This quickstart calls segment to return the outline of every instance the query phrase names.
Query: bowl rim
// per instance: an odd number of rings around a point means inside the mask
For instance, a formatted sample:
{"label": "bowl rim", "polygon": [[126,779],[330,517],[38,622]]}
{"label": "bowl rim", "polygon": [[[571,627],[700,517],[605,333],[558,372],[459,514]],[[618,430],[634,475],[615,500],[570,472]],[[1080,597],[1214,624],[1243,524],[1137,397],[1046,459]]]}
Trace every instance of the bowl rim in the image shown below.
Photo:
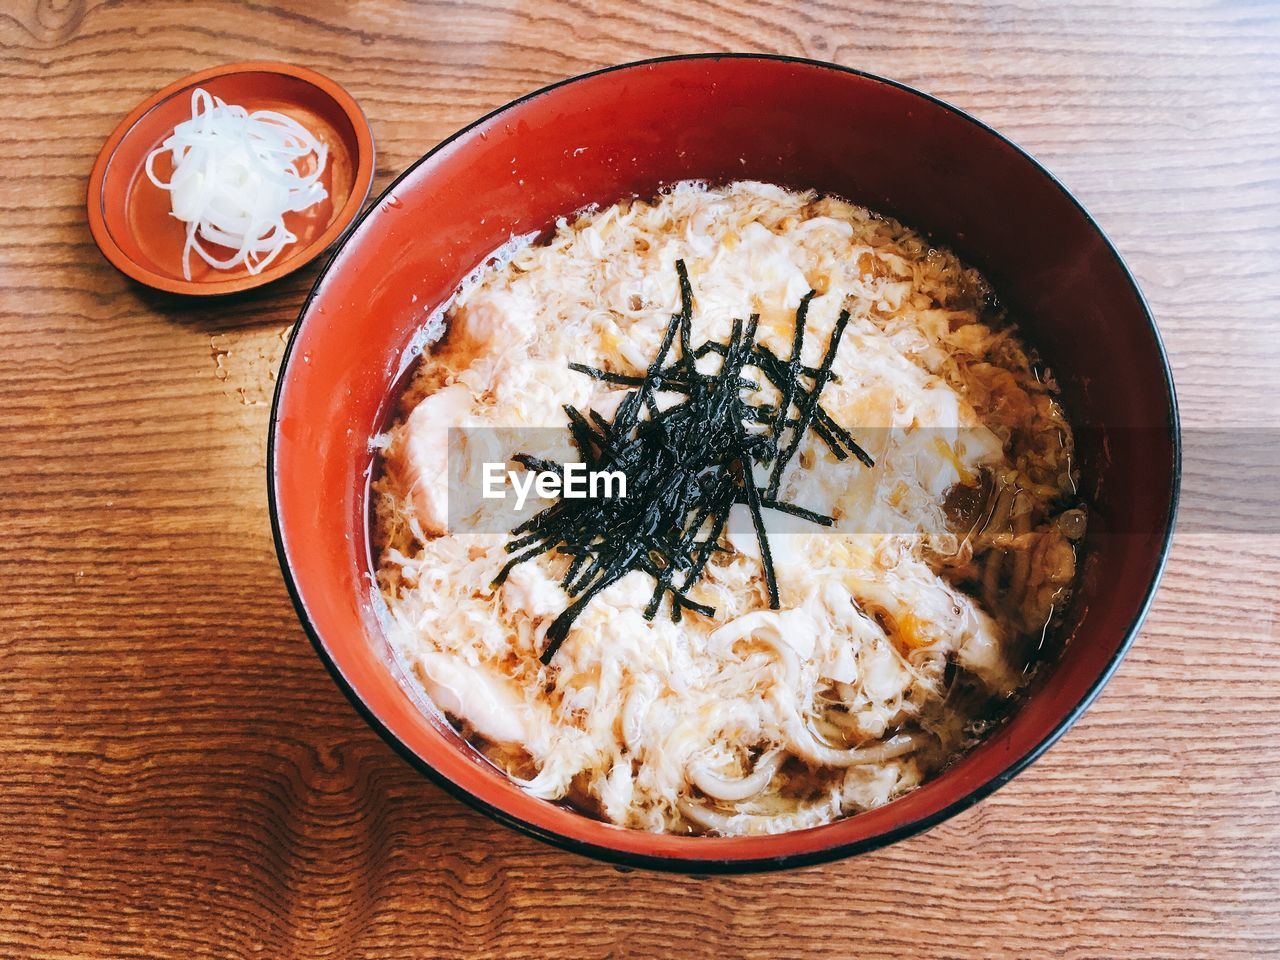
{"label": "bowl rim", "polygon": [[[213,66],[175,80],[141,102],[120,121],[101,147],[91,171],[86,190],[87,216],[93,239],[108,262],[120,272],[141,284],[167,292],[195,296],[219,296],[257,288],[299,270],[314,260],[357,225],[361,209],[371,190],[375,165],[375,147],[371,126],[358,102],[336,81],[310,68],[283,62],[254,60]],[[294,78],[315,87],[337,104],[352,125],[357,147],[351,193],[341,208],[336,211],[323,232],[293,256],[258,273],[205,281],[187,281],[156,272],[131,257],[116,241],[106,223],[104,185],[106,175],[120,146],[142,119],[160,104],[205,80],[245,73],[269,73]]]}
{"label": "bowl rim", "polygon": [[[986,123],[942,99],[895,80],[826,61],[788,55],[730,52],[671,55],[625,62],[556,81],[514,99],[472,121],[432,147],[397,176],[363,212],[320,270],[301,308],[281,359],[269,420],[266,471],[269,512],[280,570],[299,620],[325,668],[361,716],[408,763],[448,793],[501,824],[560,849],[590,857],[623,868],[700,875],[760,873],[822,864],[876,850],[927,830],[977,804],[1016,777],[1055,744],[1093,702],[1120,665],[1147,617],[1168,561],[1178,513],[1182,465],[1182,442],[1176,391],[1167,351],[1150,307],[1129,266],[1105,232],[1075,195],[1028,151]],[[1061,192],[1096,233],[1130,285],[1155,345],[1169,399],[1167,420],[1172,456],[1168,510],[1152,577],[1116,651],[1082,697],[1036,745],[997,774],[935,812],[876,835],[807,852],[771,857],[676,857],[619,850],[535,826],[496,807],[447,778],[399,738],[379,718],[341,672],[311,620],[294,579],[276,496],[275,444],[289,362],[311,306],[329,272],[364,221],[417,168],[473,130],[505,112],[566,85],[620,71],[675,61],[759,60],[802,65],[850,75],[901,90],[956,115],[1009,147]]]}

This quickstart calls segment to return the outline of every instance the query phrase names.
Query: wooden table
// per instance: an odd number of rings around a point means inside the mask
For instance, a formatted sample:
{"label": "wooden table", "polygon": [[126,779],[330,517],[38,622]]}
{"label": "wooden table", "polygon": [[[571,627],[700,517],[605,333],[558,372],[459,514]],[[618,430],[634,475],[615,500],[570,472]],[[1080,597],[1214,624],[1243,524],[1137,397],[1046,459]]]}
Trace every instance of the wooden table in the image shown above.
{"label": "wooden table", "polygon": [[1150,2],[894,4],[682,2],[398,2],[216,3],[14,0],[0,11],[0,225],[0,957],[202,958],[613,957],[1263,957],[1280,953],[1280,670],[1276,655],[1280,536],[1180,534],[1157,604],[1132,652],[1097,704],[1045,758],[994,797],[930,833],[853,861],[777,875],[709,880],[629,873],[559,852],[497,826],[427,783],[373,734],[331,682],[299,627],[278,573],[265,506],[264,446],[273,373],[314,267],[257,294],[205,305],[141,289],[111,270],[94,247],[85,223],[84,190],[93,156],[120,116],[162,84],[216,62],[270,58],[308,64],[344,83],[370,116],[379,148],[376,191],[422,152],[478,115],[540,85],[607,64],[654,55],[715,49],[785,52],[832,60],[898,78],[968,109],[1030,149],[1074,189],[1127,256],[1151,300],[1172,354],[1187,429],[1276,422],[1280,325],[1280,11],[1264,4]]}

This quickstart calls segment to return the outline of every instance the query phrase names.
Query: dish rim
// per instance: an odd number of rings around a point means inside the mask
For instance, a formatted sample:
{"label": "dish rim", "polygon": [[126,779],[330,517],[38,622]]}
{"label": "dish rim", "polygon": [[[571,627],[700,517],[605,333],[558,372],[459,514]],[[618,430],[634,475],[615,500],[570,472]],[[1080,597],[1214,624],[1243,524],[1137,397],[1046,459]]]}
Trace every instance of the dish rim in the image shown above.
{"label": "dish rim", "polygon": [[[219,296],[254,289],[289,275],[314,261],[333,245],[344,238],[362,221],[361,208],[371,191],[376,163],[372,128],[357,101],[336,81],[310,68],[283,62],[254,60],[209,67],[175,80],[141,102],[122,119],[105,141],[96,158],[89,177],[86,194],[87,218],[95,243],[109,263],[122,274],[149,287],[171,293],[193,296]],[[357,145],[351,193],[322,233],[293,256],[256,274],[204,281],[189,281],[160,274],[133,259],[116,241],[106,223],[104,184],[107,173],[120,147],[140,121],[156,107],[193,86],[211,79],[245,73],[269,73],[300,80],[318,89],[338,105],[353,127]]]}
{"label": "dish rim", "polygon": [[[338,686],[369,725],[412,766],[451,795],[499,823],[555,847],[625,868],[698,875],[748,874],[812,866],[867,853],[928,830],[970,808],[1014,779],[1053,746],[1095,700],[1132,646],[1150,610],[1168,561],[1179,508],[1182,465],[1182,443],[1176,391],[1168,354],[1151,309],[1127,262],[1087,209],[1053,173],[1010,138],[960,108],[909,85],[862,70],[821,60],[787,55],[733,52],[670,55],[621,63],[556,81],[512,100],[478,118],[442,140],[403,170],[358,217],[347,234],[334,248],[303,303],[282,356],[269,418],[266,469],[269,511],[278,562],[295,611],[321,661]],[[1152,577],[1115,653],[1078,702],[1059,720],[1042,740],[1000,772],[937,811],[880,834],[807,852],[760,858],[683,858],[623,851],[543,829],[499,809],[444,776],[386,727],[340,671],[310,618],[293,578],[291,562],[281,527],[276,492],[275,442],[288,366],[308,312],[331,268],[370,213],[420,166],[477,127],[507,111],[570,84],[623,70],[669,62],[727,60],[776,61],[835,71],[896,88],[964,119],[1012,149],[1063,194],[1100,238],[1132,290],[1155,345],[1169,399],[1166,423],[1172,452],[1168,511]]]}

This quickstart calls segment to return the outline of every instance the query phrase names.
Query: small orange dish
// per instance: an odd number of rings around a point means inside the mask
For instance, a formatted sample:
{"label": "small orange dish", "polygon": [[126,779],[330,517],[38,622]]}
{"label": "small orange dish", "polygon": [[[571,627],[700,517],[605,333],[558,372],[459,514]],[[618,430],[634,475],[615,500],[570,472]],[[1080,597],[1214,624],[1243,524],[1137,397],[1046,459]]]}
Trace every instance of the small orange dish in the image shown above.
{"label": "small orange dish", "polygon": [[[96,243],[111,264],[136,281],[168,292],[201,296],[235,293],[267,284],[304,266],[340,238],[353,223],[370,191],[374,167],[374,143],[369,125],[356,101],[335,82],[311,70],[284,63],[246,62],[215,67],[190,75],[162,89],[133,110],[109,136],[95,163],[88,183],[88,221]],[[276,261],[255,275],[244,264],[228,270],[216,270],[197,257],[191,259],[192,280],[185,280],[182,267],[186,225],[171,214],[169,194],[152,183],[144,170],[147,158],[191,113],[191,94],[196,87],[248,110],[276,110],[299,122],[328,147],[328,161],[321,179],[329,197],[304,211],[285,214],[286,227],[299,238]]]}

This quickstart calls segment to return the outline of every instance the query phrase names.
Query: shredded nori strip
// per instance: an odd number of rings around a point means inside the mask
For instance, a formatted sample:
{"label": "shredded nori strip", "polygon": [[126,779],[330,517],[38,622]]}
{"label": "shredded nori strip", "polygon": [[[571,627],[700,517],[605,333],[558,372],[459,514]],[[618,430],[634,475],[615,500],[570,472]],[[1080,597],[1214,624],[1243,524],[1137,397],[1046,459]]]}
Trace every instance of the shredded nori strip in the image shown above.
{"label": "shredded nori strip", "polygon": [[[506,550],[512,555],[493,580],[499,586],[516,565],[551,550],[572,557],[560,585],[573,600],[548,628],[541,662],[549,664],[578,617],[601,592],[634,570],[652,576],[656,586],[643,615],[652,620],[668,596],[672,621],[679,621],[685,608],[710,618],[715,609],[688,597],[715,551],[728,549],[720,542],[733,505],[747,505],[759,546],[769,607],[779,608],[779,591],[762,511],[771,509],[828,527],[834,518],[777,498],[784,473],[810,429],[840,461],[852,454],[869,468],[875,462],[818,403],[823,387],[836,378],[831,368],[850,315],[842,312],[818,368],[801,364],[808,308],[815,292],[810,291],[798,306],[791,356],[784,361],[755,340],[759,316],[734,321],[728,342],[692,345],[693,291],[683,259],[676,262],[681,308],[672,316],[655,359],[643,374],[620,373],[572,362],[568,368],[601,381],[631,388],[612,419],[566,406],[570,434],[588,473],[620,470],[626,477],[627,497],[562,498],[513,529]],[[759,386],[742,372],[749,366],[759,370],[781,397],[776,405],[750,404],[742,397]],[[527,469],[564,475],[561,463],[521,453],[512,459]],[[718,373],[698,372],[695,361],[711,352],[723,358]],[[771,468],[767,487],[757,488],[752,469],[757,465]],[[656,393],[677,394],[678,401],[662,410]]]}
{"label": "shredded nori strip", "polygon": [[[766,494],[767,499],[775,499],[785,470],[816,415],[816,398],[827,383],[839,343],[849,319],[848,310],[842,310],[832,333],[824,359],[814,376],[814,386],[810,392],[801,396],[798,403],[800,410],[799,422],[792,432],[790,441],[774,461],[771,478]],[[790,369],[798,374],[799,352],[802,345],[803,331],[799,312],[797,318],[797,334]],[[789,408],[790,396],[786,396],[781,407],[784,412]],[[807,302],[802,301],[801,310],[807,312]],[[780,416],[778,420],[779,426],[786,416]]]}

